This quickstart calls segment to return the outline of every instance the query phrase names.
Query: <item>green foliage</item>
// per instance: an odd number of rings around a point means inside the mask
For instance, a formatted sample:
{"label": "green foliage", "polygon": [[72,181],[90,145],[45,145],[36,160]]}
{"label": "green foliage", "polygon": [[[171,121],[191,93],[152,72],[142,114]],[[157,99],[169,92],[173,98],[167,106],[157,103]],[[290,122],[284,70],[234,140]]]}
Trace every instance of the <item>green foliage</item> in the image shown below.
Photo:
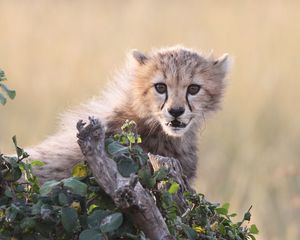
{"label": "green foliage", "polygon": [[36,160],[31,163],[26,162],[27,153],[21,148],[17,144],[15,136],[14,141],[17,153],[17,157],[12,157],[1,154],[0,157],[0,187],[0,239],[78,239],[115,239],[120,238],[126,234],[129,234],[136,239],[139,239],[140,232],[134,228],[129,219],[124,219],[123,214],[114,205],[111,200],[99,187],[94,178],[82,169],[87,169],[87,166],[83,163],[74,167],[81,169],[80,173],[80,177],[76,177],[77,171],[73,170],[74,176],[60,181],[51,180],[40,186],[37,179],[32,172],[32,167],[44,165],[39,161]]}
{"label": "green foliage", "polygon": [[[251,232],[251,227],[257,229],[255,225],[251,225],[250,230],[245,221],[249,222],[251,217],[250,210],[251,208],[247,211],[242,221],[235,223],[231,219],[237,215],[234,213],[229,215],[229,203],[226,203],[221,206],[219,204],[215,204],[208,202],[202,194],[196,194],[186,193],[186,198],[193,207],[185,216],[181,219],[184,224],[191,226],[198,234],[198,235],[204,239],[219,239],[234,240],[255,239],[254,234],[258,234],[255,231]],[[245,219],[246,214],[249,218]]]}
{"label": "green foliage", "polygon": [[[9,89],[3,82],[7,80],[7,79],[3,70],[0,69],[0,89],[2,89],[2,90],[10,99],[14,99],[16,95],[16,91],[14,90]],[[5,105],[7,101],[6,97],[0,92],[0,104]]]}
{"label": "green foliage", "polygon": [[[73,167],[73,177],[59,181],[49,181],[40,186],[32,171],[32,167],[38,167],[43,165],[42,161],[35,160],[30,163],[25,160],[29,156],[23,149],[19,147],[14,136],[13,141],[15,145],[17,156],[15,157],[0,155],[0,239],[77,239],[81,240],[96,239],[146,239],[143,233],[133,225],[128,216],[120,211],[98,185],[85,163],[80,163]],[[165,219],[171,234],[177,239],[221,239],[238,240],[255,239],[254,235],[259,232],[255,225],[248,226],[251,217],[250,209],[246,212],[242,221],[235,223],[230,220],[237,214],[229,214],[229,204],[212,204],[205,199],[204,195],[186,192],[184,194],[185,198],[189,205],[189,209],[182,215],[173,199],[174,195],[180,190],[180,185],[168,176],[168,170],[163,168],[155,172],[151,169],[148,158],[139,145],[141,138],[136,132],[135,122],[126,121],[119,134],[106,139],[105,145],[108,155],[116,162],[120,174],[127,178],[131,174],[137,174],[141,183],[156,199],[157,205]],[[158,189],[158,185],[166,187]]]}

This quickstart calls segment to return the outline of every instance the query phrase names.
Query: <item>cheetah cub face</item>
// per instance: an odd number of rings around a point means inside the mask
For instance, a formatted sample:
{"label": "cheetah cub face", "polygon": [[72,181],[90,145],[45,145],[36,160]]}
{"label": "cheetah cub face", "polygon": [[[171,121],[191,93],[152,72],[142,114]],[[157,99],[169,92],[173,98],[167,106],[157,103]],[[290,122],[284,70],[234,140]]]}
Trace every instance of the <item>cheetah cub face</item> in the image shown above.
{"label": "cheetah cub face", "polygon": [[191,50],[180,47],[159,50],[147,55],[134,51],[133,55],[138,64],[136,70],[136,74],[134,79],[135,85],[134,89],[135,93],[135,107],[142,116],[149,119],[153,122],[161,125],[166,134],[177,137],[181,137],[189,131],[194,131],[200,127],[205,117],[206,113],[218,109],[224,86],[224,80],[226,76],[228,65],[228,58],[226,54],[216,60],[210,58],[206,58]]}

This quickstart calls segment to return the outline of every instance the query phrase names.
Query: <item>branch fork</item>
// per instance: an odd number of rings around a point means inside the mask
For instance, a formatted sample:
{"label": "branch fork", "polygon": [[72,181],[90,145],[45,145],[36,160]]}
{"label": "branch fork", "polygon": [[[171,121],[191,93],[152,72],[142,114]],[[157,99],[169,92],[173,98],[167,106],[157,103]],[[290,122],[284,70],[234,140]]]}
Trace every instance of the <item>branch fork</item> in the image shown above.
{"label": "branch fork", "polygon": [[[153,197],[148,190],[143,188],[139,181],[137,176],[133,174],[128,178],[122,177],[118,171],[116,163],[105,154],[105,128],[98,119],[90,117],[88,125],[82,121],[77,122],[78,135],[78,143],[85,158],[96,180],[102,189],[111,197],[114,202],[125,214],[129,215],[136,226],[144,232],[146,236],[152,240],[169,240],[174,239],[170,233],[163,217],[156,205]],[[188,191],[192,189],[186,180],[182,179],[182,170],[178,160],[171,158],[167,158],[150,154],[148,158],[156,171],[163,166],[169,169],[170,174],[181,186],[181,190],[174,198],[182,211],[186,211],[187,205],[183,200],[183,192]]]}

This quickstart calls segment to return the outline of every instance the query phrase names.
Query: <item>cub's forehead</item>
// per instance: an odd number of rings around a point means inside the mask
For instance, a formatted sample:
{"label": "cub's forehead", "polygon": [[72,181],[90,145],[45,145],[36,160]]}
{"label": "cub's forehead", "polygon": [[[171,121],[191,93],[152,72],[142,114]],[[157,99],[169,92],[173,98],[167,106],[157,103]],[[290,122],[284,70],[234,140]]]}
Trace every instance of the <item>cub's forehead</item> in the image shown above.
{"label": "cub's forehead", "polygon": [[175,79],[183,81],[188,79],[191,80],[199,73],[205,69],[208,65],[208,61],[198,53],[184,49],[173,49],[169,50],[158,51],[151,56],[158,71],[155,77],[155,80],[161,79],[171,79],[175,80]]}

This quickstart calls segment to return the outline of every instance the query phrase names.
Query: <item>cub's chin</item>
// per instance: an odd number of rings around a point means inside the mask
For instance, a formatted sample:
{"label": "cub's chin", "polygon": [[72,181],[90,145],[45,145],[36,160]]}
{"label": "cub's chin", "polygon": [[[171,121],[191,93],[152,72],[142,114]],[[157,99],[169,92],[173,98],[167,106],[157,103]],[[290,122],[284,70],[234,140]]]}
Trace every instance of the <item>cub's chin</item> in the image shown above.
{"label": "cub's chin", "polygon": [[163,129],[166,134],[175,137],[182,137],[188,130],[190,126],[190,122],[186,123],[178,120],[176,119],[173,120],[169,122],[165,122],[162,124],[161,124]]}

